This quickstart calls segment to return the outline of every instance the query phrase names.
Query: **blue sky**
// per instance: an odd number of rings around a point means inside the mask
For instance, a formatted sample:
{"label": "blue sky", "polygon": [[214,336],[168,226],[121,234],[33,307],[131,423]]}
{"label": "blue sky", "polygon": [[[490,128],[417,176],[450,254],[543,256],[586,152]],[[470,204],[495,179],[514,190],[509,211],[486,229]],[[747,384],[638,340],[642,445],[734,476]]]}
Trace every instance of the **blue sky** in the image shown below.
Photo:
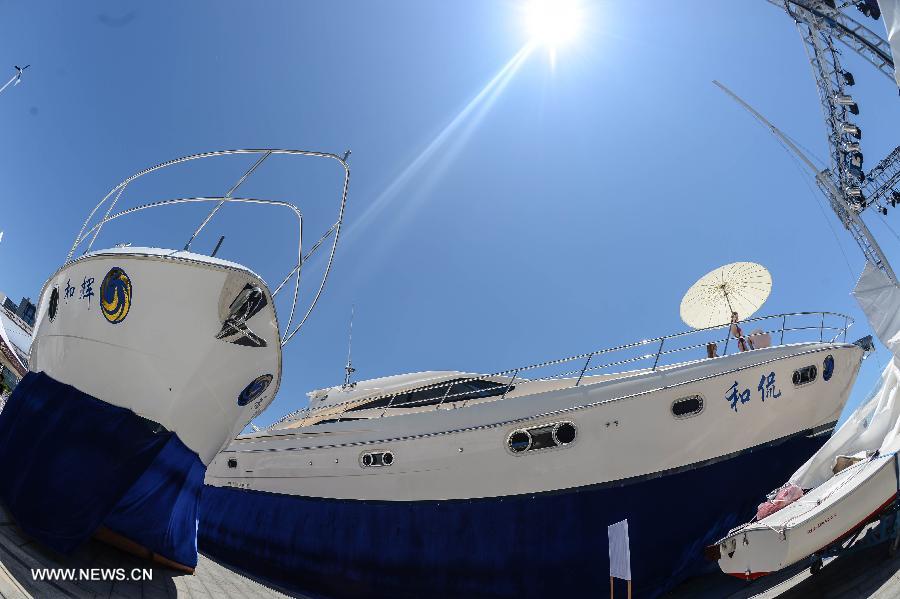
{"label": "blue sky", "polygon": [[[350,307],[355,303],[354,359],[359,379],[430,368],[493,371],[682,330],[678,309],[682,294],[699,276],[721,264],[741,260],[761,262],[773,273],[773,293],[763,312],[834,310],[856,316],[855,338],[869,332],[849,292],[864,260],[800,168],[768,133],[710,83],[720,78],[821,159],[828,153],[814,82],[796,30],[782,11],[764,1],[586,2],[581,36],[559,52],[554,69],[543,51],[531,53],[500,88],[446,129],[525,44],[520,2],[483,0],[348,2],[33,3],[0,1],[0,75],[14,64],[32,63],[23,83],[0,94],[0,230],[0,288],[13,297],[36,296],[45,278],[60,265],[88,210],[118,181],[151,164],[189,153],[231,147],[294,147],[353,153],[346,233],[325,298],[305,328],[285,352],[283,389],[260,425],[306,403],[305,391],[341,382]],[[296,232],[276,211],[224,209],[194,247],[209,251],[221,233],[227,236],[221,255],[253,267],[272,284],[290,267]],[[308,236],[314,238],[335,216],[340,171],[332,167],[270,162],[242,192],[297,202],[308,217]],[[867,169],[894,147],[899,118],[897,88],[849,52],[844,62],[856,75]],[[250,163],[241,160],[176,172],[128,191],[127,205],[182,195],[222,194]],[[181,247],[203,211],[180,209],[110,226],[99,241]],[[874,231],[897,266],[900,262],[897,215],[869,216]],[[887,358],[884,351],[866,364],[853,401],[864,395]],[[883,35],[883,24],[869,20],[869,26]]]}

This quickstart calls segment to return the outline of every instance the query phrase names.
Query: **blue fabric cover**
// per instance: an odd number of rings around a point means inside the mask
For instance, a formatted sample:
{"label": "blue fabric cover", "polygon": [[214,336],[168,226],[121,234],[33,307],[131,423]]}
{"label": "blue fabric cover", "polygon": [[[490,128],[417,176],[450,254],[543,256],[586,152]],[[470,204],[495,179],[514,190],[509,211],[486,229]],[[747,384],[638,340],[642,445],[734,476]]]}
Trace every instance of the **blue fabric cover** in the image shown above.
{"label": "blue fabric cover", "polygon": [[297,591],[319,593],[332,598],[505,597],[574,597],[605,596],[609,588],[607,525],[628,517],[635,598],[655,597],[688,576],[718,567],[702,558],[702,549],[753,515],[764,494],[781,483],[826,440],[825,434],[813,439],[801,434],[774,446],[752,449],[726,460],[682,472],[613,485],[578,488],[564,491],[469,500],[400,502],[320,499],[212,486],[203,486],[199,535],[200,550],[255,575],[278,582]]}
{"label": "blue fabric cover", "polygon": [[149,422],[126,409],[108,404],[41,373],[28,373],[16,388],[0,415],[0,498],[26,534],[59,552],[71,552],[109,518],[108,526],[154,552],[189,566],[196,564],[196,515],[204,469],[197,455],[189,451],[172,432],[154,433]]}
{"label": "blue fabric cover", "polygon": [[169,433],[169,439],[143,474],[131,487],[105,519],[104,524],[109,528],[148,549],[178,563],[194,568],[197,563],[197,536],[199,499],[206,469],[197,455],[185,446],[176,435]]}

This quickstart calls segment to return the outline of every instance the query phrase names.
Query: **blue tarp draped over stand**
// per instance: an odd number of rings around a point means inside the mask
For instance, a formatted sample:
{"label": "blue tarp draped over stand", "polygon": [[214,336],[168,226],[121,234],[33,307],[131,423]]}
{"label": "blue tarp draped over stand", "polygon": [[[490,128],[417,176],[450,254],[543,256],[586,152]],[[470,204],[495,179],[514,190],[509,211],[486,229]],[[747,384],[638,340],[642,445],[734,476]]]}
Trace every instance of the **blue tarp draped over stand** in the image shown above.
{"label": "blue tarp draped over stand", "polygon": [[29,373],[22,379],[0,414],[0,498],[25,533],[56,551],[70,552],[103,525],[159,555],[190,567],[197,565],[196,532],[199,495],[205,470],[198,457],[170,431],[154,432],[154,424],[126,409],[108,404],[41,373]]}
{"label": "blue tarp draped over stand", "polygon": [[174,434],[168,441],[145,472],[121,499],[104,521],[107,527],[148,549],[178,563],[193,568],[197,562],[197,535],[199,498],[205,474],[205,468],[197,455],[189,450]]}
{"label": "blue tarp draped over stand", "polygon": [[332,598],[394,599],[428,597],[494,598],[603,596],[609,587],[607,525],[628,518],[635,598],[656,597],[690,575],[717,566],[703,559],[702,549],[751,516],[760,500],[823,443],[824,436],[810,438],[802,433],[774,445],[754,448],[713,464],[638,481],[544,493],[466,500],[432,501],[376,501],[315,498],[205,485],[202,492],[199,546],[203,552],[258,576],[273,580],[302,592],[316,592]]}

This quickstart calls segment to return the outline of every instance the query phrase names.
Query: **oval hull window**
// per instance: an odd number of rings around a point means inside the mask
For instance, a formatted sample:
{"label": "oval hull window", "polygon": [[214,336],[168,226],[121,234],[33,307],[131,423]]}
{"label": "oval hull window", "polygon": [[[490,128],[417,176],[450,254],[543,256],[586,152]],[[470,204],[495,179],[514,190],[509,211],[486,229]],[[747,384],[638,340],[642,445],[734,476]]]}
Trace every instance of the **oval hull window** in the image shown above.
{"label": "oval hull window", "polygon": [[577,434],[577,429],[574,423],[569,421],[564,421],[513,431],[507,438],[507,445],[510,451],[515,454],[528,453],[541,450],[567,446],[575,441]]}
{"label": "oval hull window", "polygon": [[393,462],[394,458],[391,451],[373,451],[362,454],[360,458],[360,465],[365,468],[374,467],[381,467],[390,466]]}
{"label": "oval hull window", "polygon": [[792,376],[792,381],[795,386],[800,386],[814,382],[817,378],[818,372],[817,366],[811,365],[795,370]]}
{"label": "oval hull window", "polygon": [[58,287],[54,287],[51,294],[49,301],[48,310],[48,316],[51,322],[55,319],[58,311],[58,307],[59,295]]}
{"label": "oval hull window", "polygon": [[674,401],[671,407],[672,414],[677,418],[685,418],[697,415],[703,411],[704,403],[702,397],[697,395],[687,397],[678,399]]}

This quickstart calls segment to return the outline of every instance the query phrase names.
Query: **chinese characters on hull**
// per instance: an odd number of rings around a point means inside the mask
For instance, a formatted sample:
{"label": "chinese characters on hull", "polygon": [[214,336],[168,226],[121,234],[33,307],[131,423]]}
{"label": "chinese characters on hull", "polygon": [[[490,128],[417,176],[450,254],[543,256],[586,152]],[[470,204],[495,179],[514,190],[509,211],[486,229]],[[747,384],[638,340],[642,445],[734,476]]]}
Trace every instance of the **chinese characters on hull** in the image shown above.
{"label": "chinese characters on hull", "polygon": [[90,305],[90,299],[94,294],[93,288],[94,278],[85,276],[81,285],[81,292],[78,299],[86,299],[88,302],[89,307]]}
{"label": "chinese characters on hull", "polygon": [[[777,388],[776,379],[776,375],[773,371],[766,375],[761,375],[757,389],[761,397],[761,401],[765,402],[766,398],[776,399],[781,396],[781,391]],[[742,405],[750,401],[751,397],[751,392],[750,388],[745,388],[741,390],[737,381],[735,381],[725,394],[725,400],[729,402],[731,407],[736,413],[738,410],[738,404]]]}

